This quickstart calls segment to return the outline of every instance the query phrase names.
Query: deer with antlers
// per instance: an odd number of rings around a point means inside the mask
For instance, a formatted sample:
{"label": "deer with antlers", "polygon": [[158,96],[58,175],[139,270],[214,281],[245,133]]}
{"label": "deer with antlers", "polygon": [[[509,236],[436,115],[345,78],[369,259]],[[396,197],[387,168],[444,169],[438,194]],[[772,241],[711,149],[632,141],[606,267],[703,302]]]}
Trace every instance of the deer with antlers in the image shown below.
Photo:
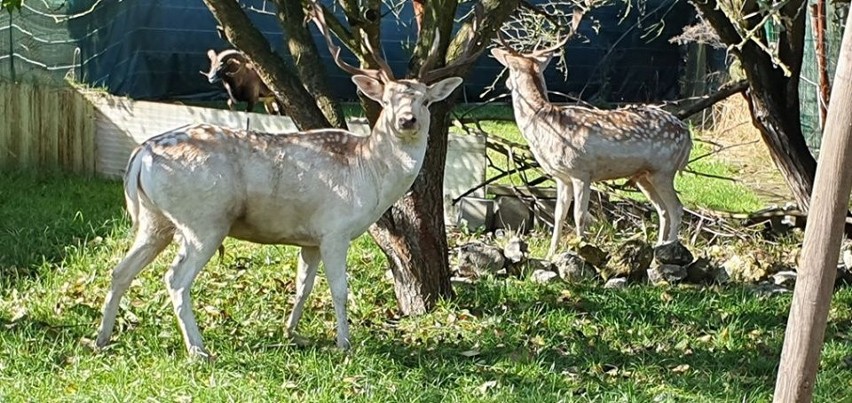
{"label": "deer with antlers", "polygon": [[558,106],[549,102],[543,74],[554,53],[563,47],[576,29],[580,19],[575,15],[572,31],[553,46],[528,53],[521,53],[513,49],[499,33],[498,38],[502,47],[491,49],[492,56],[510,71],[506,84],[511,93],[515,118],[521,132],[528,142],[532,152],[544,171],[553,177],[557,185],[557,200],[553,231],[548,256],[555,254],[561,236],[562,226],[573,198],[576,236],[582,237],[588,220],[588,208],[591,182],[629,177],[650,201],[658,213],[660,221],[657,245],[676,241],[683,209],[673,184],[675,174],[686,166],[692,146],[690,134],[684,123],[668,112],[653,106],[631,107],[614,110],[600,110],[577,106]]}
{"label": "deer with antlers", "polygon": [[[430,123],[429,105],[447,98],[463,81],[457,77],[441,78],[441,70],[421,71],[419,79],[396,80],[385,61],[377,70],[356,68],[340,59],[340,49],[332,43],[321,9],[315,5],[313,19],[323,33],[337,66],[353,74],[352,80],[366,96],[381,104],[383,109],[369,137],[337,129],[320,129],[288,135],[274,135],[202,124],[181,128],[158,135],[140,145],[130,158],[124,180],[125,198],[136,236],[128,253],[113,271],[96,345],[105,346],[111,337],[120,300],[135,276],[175,238],[179,244],[179,253],[164,278],[187,350],[191,356],[208,357],[193,313],[189,290],[195,278],[227,236],[258,243],[301,246],[297,270],[295,303],[286,325],[289,334],[295,331],[321,261],[324,265],[336,313],[338,346],[345,349],[350,345],[346,308],[347,296],[346,257],[351,240],[359,236],[410,188],[423,163]],[[381,62],[378,53],[372,55]]]}

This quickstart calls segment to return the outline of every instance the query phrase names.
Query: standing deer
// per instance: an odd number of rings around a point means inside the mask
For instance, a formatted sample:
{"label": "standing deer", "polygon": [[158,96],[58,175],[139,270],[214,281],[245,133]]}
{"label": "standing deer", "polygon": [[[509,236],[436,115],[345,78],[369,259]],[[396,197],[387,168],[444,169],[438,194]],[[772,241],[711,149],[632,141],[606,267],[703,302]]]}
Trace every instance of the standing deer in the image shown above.
{"label": "standing deer", "polygon": [[164,278],[189,355],[208,357],[192,309],[189,287],[226,236],[258,243],[300,245],[301,249],[297,271],[295,304],[287,322],[287,333],[295,332],[307,298],[312,290],[319,263],[324,263],[337,320],[337,347],[348,348],[350,344],[346,308],[347,297],[346,258],[351,240],[359,236],[410,188],[423,164],[430,122],[429,105],[447,98],[462,82],[462,78],[452,77],[427,85],[452,70],[421,70],[419,79],[395,80],[387,64],[374,54],[380,65],[378,70],[359,69],[340,60],[340,49],[332,44],[321,10],[315,7],[314,20],[323,32],[337,66],[355,75],[351,79],[366,96],[381,104],[383,109],[369,137],[342,130],[322,129],[283,136],[202,124],[166,132],[139,145],[130,158],[124,180],[126,202],[136,235],[129,252],[113,271],[111,287],[107,293],[96,346],[104,346],[110,341],[120,300],[135,276],[175,238],[179,244],[179,253]]}
{"label": "standing deer", "polygon": [[[682,207],[673,184],[675,174],[686,166],[692,146],[690,134],[685,124],[668,112],[653,106],[633,107],[614,110],[599,110],[576,106],[558,106],[548,102],[543,73],[554,52],[560,49],[570,39],[570,34],[554,46],[524,54],[517,52],[500,38],[503,48],[493,48],[491,52],[498,62],[508,68],[509,74],[506,84],[512,95],[515,119],[533,154],[546,173],[553,177],[557,185],[557,200],[554,226],[548,257],[552,257],[558,246],[563,224],[573,197],[575,228],[578,237],[582,237],[587,224],[590,183],[597,181],[631,177],[661,217],[657,245],[677,241],[677,235],[682,216]],[[575,28],[580,19],[575,18]]]}
{"label": "standing deer", "polygon": [[246,111],[251,112],[258,101],[263,102],[264,108],[268,114],[278,115],[282,113],[282,109],[273,93],[261,79],[253,65],[242,52],[234,49],[228,49],[218,53],[210,48],[207,53],[210,60],[210,67],[208,72],[198,71],[207,78],[209,83],[214,84],[222,82],[228,94],[227,104],[230,110],[234,110],[237,102],[243,101],[247,103]]}

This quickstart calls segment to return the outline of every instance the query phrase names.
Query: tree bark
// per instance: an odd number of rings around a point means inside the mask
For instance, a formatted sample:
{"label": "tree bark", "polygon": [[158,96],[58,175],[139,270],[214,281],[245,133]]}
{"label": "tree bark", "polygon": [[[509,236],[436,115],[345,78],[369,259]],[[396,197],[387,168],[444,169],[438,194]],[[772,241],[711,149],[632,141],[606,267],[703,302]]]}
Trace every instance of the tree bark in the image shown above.
{"label": "tree bark", "polygon": [[[691,0],[740,62],[746,74],[750,89],[746,93],[753,120],[770,152],[773,161],[781,172],[800,209],[808,211],[816,167],[816,161],[808,148],[801,129],[798,86],[804,46],[805,14],[802,7],[804,0],[790,0],[780,11],[784,28],[779,34],[778,58],[792,73],[785,77],[783,70],[775,66],[770,56],[751,41],[745,41],[741,47],[737,47],[743,40],[730,18],[719,6],[717,0]],[[754,35],[760,40],[764,40],[763,28],[753,26],[761,18],[752,18],[745,21],[735,21],[746,29],[751,30],[757,28]],[[739,16],[757,13],[760,5],[754,1],[745,1]]]}
{"label": "tree bark", "polygon": [[317,104],[332,126],[346,129],[345,117],[339,102],[334,99],[327,84],[325,69],[319,55],[317,47],[305,22],[305,14],[301,0],[277,0],[277,16],[288,37],[285,41],[287,45],[295,67],[304,86],[315,98]]}
{"label": "tree bark", "polygon": [[282,105],[285,114],[291,117],[298,128],[302,130],[321,128],[331,126],[329,122],[300,81],[287,67],[282,59],[273,53],[268,42],[252,23],[236,1],[230,0],[203,0],[224,30],[227,40],[244,53],[253,63],[262,79],[275,94]]}
{"label": "tree bark", "polygon": [[832,96],[825,127],[825,150],[821,153],[813,200],[813,210],[807,224],[801,256],[801,266],[795,288],[786,330],[774,395],[774,402],[810,402],[812,398],[835,280],[837,259],[841,246],[844,217],[848,206],[852,180],[852,116],[848,113],[852,105],[852,19],[849,15],[843,37]]}
{"label": "tree bark", "polygon": [[[394,276],[395,290],[401,312],[406,315],[422,314],[432,309],[440,299],[452,297],[447,241],[443,213],[443,178],[448,138],[449,115],[459,90],[449,100],[431,106],[431,122],[428,147],[422,171],[409,192],[386,213],[369,231],[387,256]],[[469,21],[461,28],[454,41],[450,35],[457,2],[432,0],[424,2],[423,29],[440,29],[442,41],[449,44],[439,47],[440,52],[458,57],[462,53],[460,49],[470,29]],[[518,1],[483,0],[485,20],[480,23],[480,28],[476,34],[472,51],[481,52],[489,42],[498,28],[518,5]],[[432,44],[422,40],[415,52],[418,56],[411,63],[411,70],[415,75]],[[465,78],[472,65],[460,66],[455,74]]]}

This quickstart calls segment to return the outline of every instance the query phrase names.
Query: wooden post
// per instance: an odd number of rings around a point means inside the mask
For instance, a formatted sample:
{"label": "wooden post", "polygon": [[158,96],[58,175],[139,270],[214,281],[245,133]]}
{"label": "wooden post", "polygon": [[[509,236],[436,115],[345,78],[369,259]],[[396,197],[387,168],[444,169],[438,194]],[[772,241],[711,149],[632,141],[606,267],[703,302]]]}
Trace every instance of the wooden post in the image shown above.
{"label": "wooden post", "polygon": [[800,262],[800,266],[787,325],[773,402],[811,402],[836,273],[836,269],[849,197],[852,186],[852,116],[849,112],[852,108],[852,14],[849,15],[843,37],[820,154]]}

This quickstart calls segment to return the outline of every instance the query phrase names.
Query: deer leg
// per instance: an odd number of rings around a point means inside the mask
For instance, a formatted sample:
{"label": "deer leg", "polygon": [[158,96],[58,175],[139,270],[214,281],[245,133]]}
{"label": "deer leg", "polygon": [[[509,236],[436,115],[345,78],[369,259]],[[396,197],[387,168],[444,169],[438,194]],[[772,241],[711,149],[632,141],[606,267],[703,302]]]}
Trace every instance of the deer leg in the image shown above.
{"label": "deer leg", "polygon": [[554,217],[554,228],[551,241],[550,248],[546,257],[549,259],[555,254],[561,235],[564,224],[573,196],[573,188],[571,183],[566,182],[561,179],[555,178],[557,186],[557,196],[556,207]]}
{"label": "deer leg", "polygon": [[346,256],[349,245],[349,241],[344,239],[335,239],[333,240],[324,240],[320,247],[320,251],[332,296],[337,322],[337,346],[342,349],[347,349],[350,347],[349,336],[349,328],[346,309],[348,294],[346,272]]}
{"label": "deer leg", "polygon": [[287,324],[287,332],[292,335],[295,331],[303,312],[304,305],[312,290],[320,261],[320,253],[318,248],[314,247],[302,247],[301,249],[297,271],[295,303]]}
{"label": "deer leg", "polygon": [[235,109],[236,103],[236,102],[233,98],[229,98],[227,101],[227,105],[229,109],[233,111]]}
{"label": "deer leg", "polygon": [[182,233],[180,250],[172,265],[165,275],[164,280],[167,287],[184,341],[189,355],[198,358],[209,358],[209,354],[204,348],[201,335],[192,308],[192,303],[190,295],[190,288],[196,276],[216,252],[226,235],[225,230],[212,233],[207,231],[202,239],[199,232],[184,229]]}
{"label": "deer leg", "polygon": [[152,213],[142,210],[140,214],[139,226],[133,244],[123,259],[113,270],[110,288],[106,296],[103,308],[102,320],[100,324],[96,341],[96,347],[103,347],[108,343],[113,331],[120,301],[133,280],[141,270],[153,261],[156,257],[171,241],[173,229],[165,223],[165,218],[159,217],[154,217]]}
{"label": "deer leg", "polygon": [[591,188],[590,190],[591,181],[582,179],[572,178],[572,182],[574,195],[574,216],[576,233],[579,238],[583,238],[589,219],[588,208]]}
{"label": "deer leg", "polygon": [[662,243],[670,243],[678,240],[678,232],[683,213],[683,207],[680,201],[674,186],[674,173],[656,173],[648,176],[648,179],[658,194],[665,208],[665,218],[666,225],[663,224],[663,219],[661,219],[661,231],[666,232]]}
{"label": "deer leg", "polygon": [[256,101],[248,100],[247,103],[246,112],[251,112],[254,110],[255,102]]}
{"label": "deer leg", "polygon": [[643,176],[634,181],[640,190],[648,199],[658,213],[659,221],[658,239],[656,245],[658,246],[664,243],[668,236],[669,231],[668,220],[669,219],[666,205],[658,193],[652,182]]}

